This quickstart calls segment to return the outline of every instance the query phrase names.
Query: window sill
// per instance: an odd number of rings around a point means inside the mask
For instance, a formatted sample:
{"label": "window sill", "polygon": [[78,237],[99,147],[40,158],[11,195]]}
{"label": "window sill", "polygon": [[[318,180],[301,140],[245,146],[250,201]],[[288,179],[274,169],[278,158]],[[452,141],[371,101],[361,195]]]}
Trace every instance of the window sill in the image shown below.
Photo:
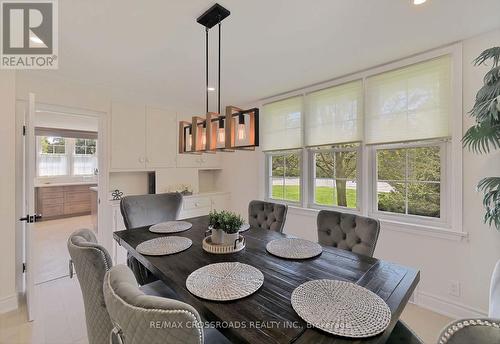
{"label": "window sill", "polygon": [[426,225],[418,224],[407,223],[403,222],[384,219],[380,219],[381,226],[382,230],[388,230],[402,232],[416,235],[432,237],[451,240],[456,241],[460,241],[468,238],[468,232],[460,232],[438,227]]}
{"label": "window sill", "polygon": [[[410,234],[450,240],[455,241],[460,241],[468,238],[468,232],[460,232],[438,227],[420,224],[414,224],[391,220],[383,219],[378,218],[381,224],[381,228],[383,231],[387,230],[401,232]],[[288,213],[299,216],[304,216],[316,218],[320,210],[321,209],[307,208],[289,205]],[[374,216],[372,217],[376,218],[378,217]]]}

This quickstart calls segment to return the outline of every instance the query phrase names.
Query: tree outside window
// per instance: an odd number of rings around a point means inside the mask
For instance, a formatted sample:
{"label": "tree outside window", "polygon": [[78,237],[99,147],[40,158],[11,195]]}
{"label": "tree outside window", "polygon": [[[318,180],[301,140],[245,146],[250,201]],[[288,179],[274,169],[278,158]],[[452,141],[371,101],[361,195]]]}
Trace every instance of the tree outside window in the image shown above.
{"label": "tree outside window", "polygon": [[441,169],[441,146],[428,146],[424,147],[385,149],[377,149],[377,206],[379,211],[439,218],[441,217],[440,205]]}
{"label": "tree outside window", "polygon": [[345,146],[322,147],[318,148],[318,152],[314,152],[314,165],[315,169],[314,182],[314,203],[323,206],[338,206],[352,208],[357,208],[357,159],[358,153],[356,145],[343,145]]}
{"label": "tree outside window", "polygon": [[300,192],[301,188],[300,179],[300,152],[294,152],[270,156],[271,173],[270,178],[271,193],[270,197],[273,199],[294,202],[300,202],[301,196]]}

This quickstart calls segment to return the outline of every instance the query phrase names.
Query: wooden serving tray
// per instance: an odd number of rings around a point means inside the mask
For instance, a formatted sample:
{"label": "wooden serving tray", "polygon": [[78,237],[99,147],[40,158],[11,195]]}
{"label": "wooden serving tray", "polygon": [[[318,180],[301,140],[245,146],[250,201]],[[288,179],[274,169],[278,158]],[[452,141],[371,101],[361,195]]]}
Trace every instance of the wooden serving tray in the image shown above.
{"label": "wooden serving tray", "polygon": [[210,253],[217,254],[228,254],[238,252],[245,248],[245,238],[241,235],[236,239],[234,244],[228,245],[220,244],[216,244],[212,243],[211,235],[206,237],[205,237],[203,241],[202,246],[204,250]]}

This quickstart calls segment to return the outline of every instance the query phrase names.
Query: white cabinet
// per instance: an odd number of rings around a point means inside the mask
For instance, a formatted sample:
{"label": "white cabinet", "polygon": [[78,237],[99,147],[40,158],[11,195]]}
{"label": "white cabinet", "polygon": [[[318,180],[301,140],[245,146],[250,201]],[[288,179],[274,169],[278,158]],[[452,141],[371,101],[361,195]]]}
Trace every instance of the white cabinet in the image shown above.
{"label": "white cabinet", "polygon": [[[126,229],[120,209],[119,203],[112,205],[112,224],[113,232],[118,231],[124,230]],[[127,257],[127,253],[126,249],[119,245],[117,241],[113,239],[113,243],[112,258],[115,264],[126,264]]]}
{"label": "white cabinet", "polygon": [[214,194],[211,198],[211,206],[212,210],[219,210],[217,211],[223,210],[227,210],[230,200],[230,194],[228,193],[223,193],[219,194]]}
{"label": "white cabinet", "polygon": [[175,167],[176,163],[177,131],[176,114],[165,110],[146,107],[146,167],[151,168],[162,168]]}
{"label": "white cabinet", "polygon": [[115,102],[112,104],[111,127],[111,141],[110,166],[111,170],[140,170],[145,168],[146,156],[145,157],[146,134],[146,122],[145,105],[128,104]]}
{"label": "white cabinet", "polygon": [[208,193],[206,194],[201,194],[190,196],[185,196],[183,199],[183,203],[179,217],[181,219],[189,218],[194,217],[206,215],[212,210],[220,210],[227,209],[229,202],[230,193],[214,193],[212,194]]}
{"label": "white cabinet", "polygon": [[189,154],[178,154],[177,159],[177,167],[200,168],[220,168],[222,164],[221,155],[225,153],[218,152],[218,153]]}
{"label": "white cabinet", "polygon": [[110,167],[112,171],[131,170],[152,170],[156,168],[176,167],[177,145],[177,127],[176,114],[172,112],[165,110],[147,107],[144,105],[138,105],[115,102],[112,104],[111,125],[111,163]]}

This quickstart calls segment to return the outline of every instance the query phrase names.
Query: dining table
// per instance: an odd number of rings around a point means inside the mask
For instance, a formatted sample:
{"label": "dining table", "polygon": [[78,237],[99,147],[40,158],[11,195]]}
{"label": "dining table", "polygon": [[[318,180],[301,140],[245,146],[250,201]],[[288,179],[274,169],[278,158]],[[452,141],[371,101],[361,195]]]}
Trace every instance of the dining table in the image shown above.
{"label": "dining table", "polygon": [[[419,281],[419,271],[415,269],[379,259],[328,246],[322,246],[323,252],[317,257],[301,260],[283,259],[266,252],[266,244],[272,240],[291,236],[286,234],[252,226],[242,234],[245,239],[245,248],[239,252],[228,254],[213,254],[205,251],[202,246],[208,227],[208,215],[184,220],[192,223],[192,227],[185,231],[173,234],[156,234],[149,231],[149,226],[114,232],[114,239],[158,278],[175,291],[179,299],[193,306],[205,322],[214,326],[233,343],[382,343],[386,342]],[[370,290],[386,302],[391,312],[391,320],[385,331],[377,335],[366,338],[350,338],[337,336],[312,327],[299,317],[290,304],[293,290],[305,282],[318,279],[328,279],[351,282]],[[264,276],[264,283],[254,294],[238,300],[221,302],[205,300],[190,293],[186,286],[186,280],[191,273],[204,266],[221,262],[238,262],[250,265],[260,270]],[[192,245],[189,249],[172,255],[158,256],[141,255],[135,248],[142,242],[165,235],[174,235],[192,239]]]}

